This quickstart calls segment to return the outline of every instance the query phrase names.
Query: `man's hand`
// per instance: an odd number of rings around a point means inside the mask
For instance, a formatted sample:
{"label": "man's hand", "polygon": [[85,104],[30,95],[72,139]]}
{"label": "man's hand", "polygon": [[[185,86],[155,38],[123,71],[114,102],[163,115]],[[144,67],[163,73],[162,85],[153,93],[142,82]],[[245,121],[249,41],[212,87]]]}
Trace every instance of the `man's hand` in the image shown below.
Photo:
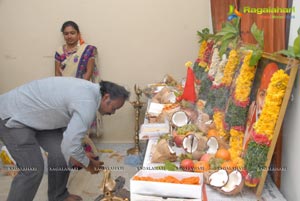
{"label": "man's hand", "polygon": [[99,172],[102,168],[103,170],[103,164],[105,164],[101,161],[99,161],[98,156],[97,156],[94,154],[90,152],[89,152],[85,154],[87,155],[87,156],[90,160],[88,167],[86,167],[86,170],[90,172],[92,174],[100,173]]}

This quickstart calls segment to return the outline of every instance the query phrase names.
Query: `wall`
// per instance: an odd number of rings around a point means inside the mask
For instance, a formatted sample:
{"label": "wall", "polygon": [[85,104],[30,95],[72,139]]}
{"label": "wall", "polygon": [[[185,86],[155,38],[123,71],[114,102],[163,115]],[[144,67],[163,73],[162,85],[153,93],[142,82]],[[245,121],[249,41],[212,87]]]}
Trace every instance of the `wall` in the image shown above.
{"label": "wall", "polygon": [[[299,80],[300,73],[298,68],[298,74],[294,86],[292,98],[288,106],[285,117],[284,121],[283,132],[283,141],[282,162],[282,166],[284,170],[282,173],[281,182],[281,190],[285,197],[289,200],[300,200],[300,194],[299,187],[298,183],[300,179],[299,166],[300,168],[300,162],[299,158],[300,148],[299,144],[300,140],[299,130],[300,130],[299,118],[300,110],[300,78]],[[297,30],[300,25],[300,15],[299,11],[300,7],[300,1],[293,0],[296,9],[296,13],[292,14],[296,16],[291,21],[291,26],[290,33],[289,44],[292,45],[294,40],[297,36]]]}
{"label": "wall", "polygon": [[[79,0],[66,0],[62,1],[56,0],[48,1],[30,0],[26,1],[8,0],[0,0],[0,84],[0,93],[3,93],[19,85],[31,80],[54,75],[54,51],[64,42],[60,30],[62,23],[67,20],[73,20],[78,23],[84,38],[86,42],[97,46],[99,50],[102,78],[124,85],[132,91],[134,84],[138,84],[142,89],[149,83],[161,81],[165,74],[170,74],[177,79],[185,77],[186,69],[184,65],[188,60],[194,61],[198,53],[198,40],[197,31],[209,26],[209,1],[188,0],[190,1],[176,0],[91,0],[87,1]],[[102,140],[106,142],[132,142],[134,133],[134,111],[131,104],[127,103],[124,107],[114,115],[109,117],[104,117],[104,135]],[[136,100],[133,92],[130,100]]]}

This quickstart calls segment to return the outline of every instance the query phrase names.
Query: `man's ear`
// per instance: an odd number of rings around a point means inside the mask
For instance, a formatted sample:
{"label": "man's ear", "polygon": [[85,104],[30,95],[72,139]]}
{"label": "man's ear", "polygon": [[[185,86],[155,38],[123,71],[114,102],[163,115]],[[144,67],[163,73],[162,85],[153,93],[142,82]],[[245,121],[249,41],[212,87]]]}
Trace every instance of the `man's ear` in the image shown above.
{"label": "man's ear", "polygon": [[102,98],[103,101],[109,100],[110,99],[110,95],[107,93],[105,94],[104,95]]}

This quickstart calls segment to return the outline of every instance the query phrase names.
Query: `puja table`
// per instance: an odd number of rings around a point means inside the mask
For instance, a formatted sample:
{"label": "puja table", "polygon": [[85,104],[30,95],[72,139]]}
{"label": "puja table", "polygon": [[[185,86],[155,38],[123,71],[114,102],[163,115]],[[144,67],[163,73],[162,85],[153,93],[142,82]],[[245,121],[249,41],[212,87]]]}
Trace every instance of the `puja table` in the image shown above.
{"label": "puja table", "polygon": [[[131,194],[131,199],[135,201],[165,201],[165,200],[170,201],[192,201],[196,200],[201,201],[199,200],[206,201],[250,201],[254,200],[271,201],[286,201],[286,200],[277,187],[271,178],[271,176],[267,176],[267,177],[261,197],[257,197],[253,188],[244,187],[242,191],[236,195],[231,196],[222,194],[209,186],[204,184],[204,186],[202,189],[202,199],[175,198],[169,198],[154,196],[145,195],[137,194]],[[157,138],[148,139],[146,151],[143,163],[143,169],[153,170],[156,166],[160,166],[162,164],[157,164],[151,163],[151,150],[153,146],[157,142]],[[179,165],[178,163],[175,165]]]}

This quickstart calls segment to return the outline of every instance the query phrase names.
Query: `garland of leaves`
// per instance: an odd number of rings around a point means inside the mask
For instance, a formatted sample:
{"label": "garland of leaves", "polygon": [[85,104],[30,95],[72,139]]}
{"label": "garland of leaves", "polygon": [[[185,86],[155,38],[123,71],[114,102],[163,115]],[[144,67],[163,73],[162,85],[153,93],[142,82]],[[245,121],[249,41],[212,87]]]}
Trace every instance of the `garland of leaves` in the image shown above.
{"label": "garland of leaves", "polygon": [[217,108],[219,108],[215,106],[225,104],[224,101],[224,97],[222,97],[223,93],[225,96],[225,92],[221,93],[220,91],[219,94],[216,90],[221,87],[221,83],[219,85],[218,82],[221,82],[223,75],[225,66],[226,66],[227,60],[225,53],[222,58],[222,59],[218,65],[217,72],[215,73],[215,77],[212,79],[208,74],[208,79],[211,80],[213,80],[211,84],[210,82],[210,88],[206,89],[207,91],[207,102],[205,106],[205,110],[204,111],[211,116],[213,115],[215,109]]}
{"label": "garland of leaves", "polygon": [[[250,181],[255,178],[259,178],[260,177],[263,170],[265,170],[265,161],[267,160],[267,156],[269,149],[270,148],[266,145],[258,144],[254,141],[250,141],[247,148],[247,151],[244,157],[245,163],[246,175],[246,180]],[[253,182],[252,184],[249,182],[245,184],[249,184],[246,186],[255,187],[258,182],[257,180],[257,182]]]}

